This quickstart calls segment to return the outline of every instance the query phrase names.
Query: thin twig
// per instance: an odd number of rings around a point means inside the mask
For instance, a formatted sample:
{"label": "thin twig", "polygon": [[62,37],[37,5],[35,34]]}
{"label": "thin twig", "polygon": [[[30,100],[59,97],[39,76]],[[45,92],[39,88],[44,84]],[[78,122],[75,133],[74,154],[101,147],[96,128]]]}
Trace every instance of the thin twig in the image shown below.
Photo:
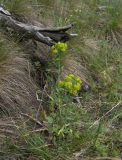
{"label": "thin twig", "polygon": [[108,157],[99,157],[94,160],[122,160],[120,158]]}
{"label": "thin twig", "polygon": [[119,44],[117,39],[113,31],[111,31],[113,38],[117,46]]}
{"label": "thin twig", "polygon": [[11,124],[1,123],[0,121],[0,126],[9,127],[15,127],[15,126]]}
{"label": "thin twig", "polygon": [[12,130],[4,129],[0,129],[0,132],[5,133],[11,134],[15,134]]}
{"label": "thin twig", "polygon": [[27,114],[23,113],[20,114],[28,118],[37,124],[42,127],[45,125],[39,121],[31,116]]}
{"label": "thin twig", "polygon": [[41,129],[32,130],[34,131],[30,131],[24,136],[28,136],[33,133],[38,133],[46,131],[48,131],[48,129],[46,128],[39,128]]}
{"label": "thin twig", "polygon": [[99,123],[103,118],[104,120],[104,117],[108,115],[111,111],[119,106],[122,102],[122,101],[120,101],[107,112],[100,118],[93,123],[89,128],[91,128],[95,125]]}
{"label": "thin twig", "polygon": [[29,133],[33,133],[38,132],[48,131],[48,128],[39,128],[41,129],[37,129],[29,132]]}

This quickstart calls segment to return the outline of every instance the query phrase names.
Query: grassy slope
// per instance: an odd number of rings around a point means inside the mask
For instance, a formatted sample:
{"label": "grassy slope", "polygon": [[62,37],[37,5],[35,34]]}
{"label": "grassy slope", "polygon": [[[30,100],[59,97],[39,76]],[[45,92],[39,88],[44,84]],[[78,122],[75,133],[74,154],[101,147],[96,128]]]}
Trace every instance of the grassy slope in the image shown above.
{"label": "grassy slope", "polygon": [[[122,81],[122,50],[121,46],[122,32],[122,24],[121,20],[122,16],[121,11],[121,0],[116,1],[112,0],[109,1],[105,0],[98,1],[94,0],[47,0],[37,0],[32,3],[40,15],[38,18],[48,24],[53,25],[61,26],[68,23],[75,22],[74,32],[78,33],[78,37],[69,43],[69,49],[68,54],[74,54],[79,58],[79,62],[83,64],[90,72],[93,79],[91,82],[91,89],[86,93],[80,93],[81,105],[79,110],[77,110],[77,104],[73,103],[69,100],[59,104],[57,99],[59,98],[54,87],[50,93],[51,99],[47,105],[51,108],[53,108],[55,104],[66,106],[56,112],[51,112],[48,118],[48,121],[50,125],[50,133],[48,138],[43,134],[34,134],[30,136],[25,136],[27,132],[23,132],[23,136],[20,136],[20,140],[26,142],[25,145],[20,145],[20,143],[9,145],[7,152],[11,155],[20,155],[23,157],[29,154],[48,160],[49,159],[53,160],[58,159],[64,160],[69,159],[73,159],[78,156],[106,156],[121,157],[121,152],[122,134],[121,129],[122,111],[121,107]],[[22,6],[28,1],[24,0],[20,1],[14,0],[12,5],[8,4],[8,8],[23,13]],[[96,120],[100,118],[114,106],[119,103],[120,104],[99,122],[93,126],[92,125]],[[69,127],[64,127],[64,131],[65,136],[60,135],[59,132],[63,126],[65,126],[70,123]],[[51,143],[53,142],[53,147],[46,147],[44,142]],[[20,3],[18,9],[14,6],[14,2]],[[107,6],[107,8],[99,10],[98,6]]]}

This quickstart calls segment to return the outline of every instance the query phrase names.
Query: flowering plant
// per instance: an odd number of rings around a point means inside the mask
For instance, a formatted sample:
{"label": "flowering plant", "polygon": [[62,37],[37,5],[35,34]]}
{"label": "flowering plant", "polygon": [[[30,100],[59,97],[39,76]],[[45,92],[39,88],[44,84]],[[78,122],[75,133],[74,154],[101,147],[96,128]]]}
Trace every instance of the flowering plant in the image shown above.
{"label": "flowering plant", "polygon": [[63,67],[62,62],[65,56],[66,51],[68,47],[66,43],[60,42],[58,42],[54,44],[51,48],[51,56],[52,60],[50,64],[49,62],[50,67],[55,67],[55,69],[57,69],[58,76],[60,76],[61,72]]}
{"label": "flowering plant", "polygon": [[68,48],[66,43],[60,42],[57,43],[51,47],[53,55],[60,53],[64,53],[67,49]]}
{"label": "flowering plant", "polygon": [[64,78],[64,79],[59,81],[58,84],[58,86],[65,89],[71,94],[76,95],[81,88],[81,84],[83,83],[79,76],[75,76],[74,74],[70,74],[68,75]]}

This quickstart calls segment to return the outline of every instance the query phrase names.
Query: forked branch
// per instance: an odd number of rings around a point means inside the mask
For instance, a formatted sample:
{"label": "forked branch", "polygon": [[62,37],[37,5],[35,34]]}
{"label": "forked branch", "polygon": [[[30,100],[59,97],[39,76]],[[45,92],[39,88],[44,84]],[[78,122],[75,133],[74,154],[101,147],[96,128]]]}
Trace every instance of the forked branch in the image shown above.
{"label": "forked branch", "polygon": [[1,6],[0,7],[0,23],[2,26],[11,28],[15,31],[21,33],[22,33],[27,36],[25,37],[32,38],[37,41],[41,42],[50,46],[54,45],[55,43],[59,41],[63,41],[63,42],[67,41],[73,37],[77,35],[75,34],[68,34],[66,31],[70,29],[73,25],[71,24],[67,26],[61,27],[52,27],[42,28],[31,24],[25,23],[23,23],[14,19],[10,13]]}

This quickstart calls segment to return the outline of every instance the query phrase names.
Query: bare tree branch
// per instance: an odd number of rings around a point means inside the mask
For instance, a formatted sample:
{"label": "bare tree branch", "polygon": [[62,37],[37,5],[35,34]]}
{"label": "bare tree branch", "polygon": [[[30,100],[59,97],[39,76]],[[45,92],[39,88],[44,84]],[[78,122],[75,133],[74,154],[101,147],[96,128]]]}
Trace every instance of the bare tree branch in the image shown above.
{"label": "bare tree branch", "polygon": [[14,31],[26,34],[26,37],[35,39],[37,41],[41,42],[50,46],[54,45],[55,43],[59,41],[63,41],[63,42],[67,41],[73,37],[77,35],[75,34],[69,34],[65,32],[71,28],[72,28],[73,24],[67,25],[69,26],[59,27],[52,27],[43,28],[30,24],[23,23],[18,21],[14,19],[10,13],[1,6],[0,7],[0,25],[1,23],[4,27],[8,27],[13,29]]}

